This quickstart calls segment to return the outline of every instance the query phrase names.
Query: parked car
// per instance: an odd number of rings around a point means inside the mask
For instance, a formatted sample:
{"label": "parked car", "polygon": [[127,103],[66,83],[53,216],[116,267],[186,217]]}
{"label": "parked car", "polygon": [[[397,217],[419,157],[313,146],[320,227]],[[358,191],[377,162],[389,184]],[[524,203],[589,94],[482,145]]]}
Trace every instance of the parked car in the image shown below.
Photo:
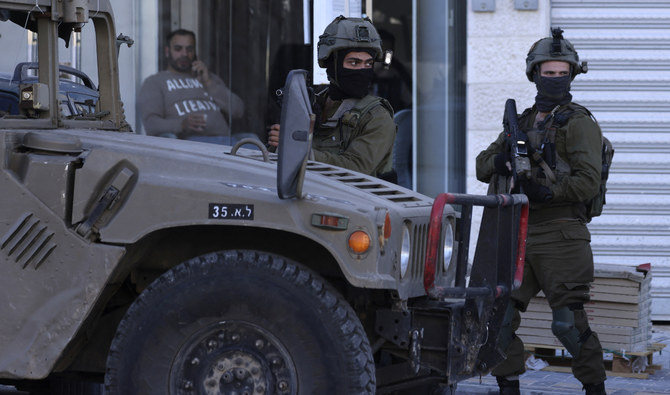
{"label": "parked car", "polygon": [[[84,72],[68,66],[60,65],[59,70],[60,75],[59,84],[59,103],[62,114],[66,118],[78,116],[87,116],[94,113],[99,95],[94,83]],[[0,114],[19,115],[19,92],[22,85],[32,84],[38,82],[38,62],[23,62],[17,64],[13,73],[0,72]]]}

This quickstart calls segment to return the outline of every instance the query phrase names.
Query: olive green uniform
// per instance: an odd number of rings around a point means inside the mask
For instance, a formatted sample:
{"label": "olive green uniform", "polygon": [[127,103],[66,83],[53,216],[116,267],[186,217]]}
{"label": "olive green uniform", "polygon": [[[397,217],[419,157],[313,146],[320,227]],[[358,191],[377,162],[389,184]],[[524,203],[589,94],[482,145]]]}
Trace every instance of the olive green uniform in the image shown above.
{"label": "olive green uniform", "polygon": [[[556,321],[556,312],[567,307],[574,315],[574,326],[579,334],[579,356],[573,355],[572,369],[574,376],[584,384],[600,384],[606,379],[601,345],[596,334],[591,332],[583,305],[589,301],[589,290],[593,277],[594,266],[584,202],[597,194],[600,182],[602,134],[598,125],[588,114],[587,110],[573,103],[560,107],[555,114],[566,113],[571,114],[564,125],[553,126],[548,122],[547,130],[553,129],[555,133],[556,158],[558,162],[555,184],[537,177],[539,166],[532,162],[533,182],[550,187],[553,197],[548,203],[530,202],[530,208],[526,256],[523,280],[521,288],[512,292],[512,298],[515,305],[511,327],[514,332],[520,325],[519,311],[525,311],[531,298],[542,290],[546,296]],[[511,333],[506,353],[507,358],[492,371],[495,376],[513,376],[525,372],[523,341]],[[477,180],[489,183],[495,171],[494,156],[505,149],[504,137],[503,134],[476,158]],[[537,112],[534,106],[519,118],[519,127],[525,131],[534,131]]]}
{"label": "olive green uniform", "polygon": [[[350,99],[334,101],[326,98],[326,95],[318,95],[319,107],[324,109],[319,124],[315,126],[312,145],[315,160],[326,163],[346,168],[370,175],[377,176],[390,171],[392,166],[392,151],[397,128],[392,116],[392,110],[385,100],[372,96],[367,96],[361,99]],[[349,106],[350,110],[342,111],[343,115],[338,116],[337,111],[346,101]],[[357,111],[359,102],[368,103],[361,111]]]}

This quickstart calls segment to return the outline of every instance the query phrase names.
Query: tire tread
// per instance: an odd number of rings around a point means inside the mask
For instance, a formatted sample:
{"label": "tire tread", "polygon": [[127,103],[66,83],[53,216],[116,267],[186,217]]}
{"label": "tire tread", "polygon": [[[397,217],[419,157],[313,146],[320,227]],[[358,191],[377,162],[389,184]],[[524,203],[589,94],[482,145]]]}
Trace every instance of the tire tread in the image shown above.
{"label": "tire tread", "polygon": [[374,394],[376,386],[375,366],[370,345],[364,330],[353,309],[339,294],[337,290],[311,270],[298,263],[277,255],[248,250],[230,250],[207,254],[194,258],[172,268],[159,277],[142,292],[128,310],[118,327],[109,351],[105,379],[105,392],[111,394],[117,394],[120,387],[118,367],[123,365],[124,345],[128,336],[141,329],[135,325],[135,317],[152,307],[146,304],[152,293],[171,286],[179,280],[187,278],[198,278],[191,275],[199,273],[207,275],[221,269],[221,265],[245,265],[258,269],[270,270],[296,287],[313,296],[325,312],[334,320],[339,337],[343,340],[346,360],[350,361],[347,367],[347,375],[350,379],[349,394]]}

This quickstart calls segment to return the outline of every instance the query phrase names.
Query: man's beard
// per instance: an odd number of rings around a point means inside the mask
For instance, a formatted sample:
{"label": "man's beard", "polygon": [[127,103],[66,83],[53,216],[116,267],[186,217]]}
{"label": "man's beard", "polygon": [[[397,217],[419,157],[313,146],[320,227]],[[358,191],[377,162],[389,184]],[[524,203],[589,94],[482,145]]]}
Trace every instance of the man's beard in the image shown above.
{"label": "man's beard", "polygon": [[169,60],[168,60],[170,67],[179,72],[184,73],[190,73],[192,65],[192,60],[186,56],[181,57],[176,59],[169,55]]}

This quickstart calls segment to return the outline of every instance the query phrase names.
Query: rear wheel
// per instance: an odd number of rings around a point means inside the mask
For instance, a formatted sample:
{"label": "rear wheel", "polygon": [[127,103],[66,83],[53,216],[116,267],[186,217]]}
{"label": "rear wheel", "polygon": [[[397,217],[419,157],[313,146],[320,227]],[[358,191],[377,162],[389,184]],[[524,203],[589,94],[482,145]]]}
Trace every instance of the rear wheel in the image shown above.
{"label": "rear wheel", "polygon": [[353,310],[333,288],[313,272],[297,263],[275,255],[250,251],[227,251],[202,256],[186,262],[170,270],[156,280],[135,301],[120,324],[109,352],[105,382],[107,394],[312,394],[354,394],[375,393],[374,365],[369,344],[362,327]]}

